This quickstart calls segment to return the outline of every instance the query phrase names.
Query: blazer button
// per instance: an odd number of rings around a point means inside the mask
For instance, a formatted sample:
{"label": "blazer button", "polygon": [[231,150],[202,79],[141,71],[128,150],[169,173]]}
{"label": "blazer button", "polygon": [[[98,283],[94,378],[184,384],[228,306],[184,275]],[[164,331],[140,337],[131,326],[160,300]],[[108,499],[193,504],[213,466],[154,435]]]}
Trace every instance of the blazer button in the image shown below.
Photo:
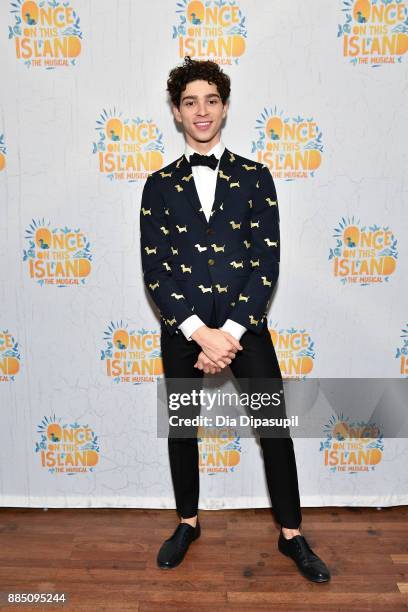
{"label": "blazer button", "polygon": [[215,261],[215,260],[211,258],[209,259],[208,260],[208,264],[210,265],[214,265]]}
{"label": "blazer button", "polygon": [[206,231],[207,235],[211,235],[214,234],[214,229],[212,228],[207,228]]}

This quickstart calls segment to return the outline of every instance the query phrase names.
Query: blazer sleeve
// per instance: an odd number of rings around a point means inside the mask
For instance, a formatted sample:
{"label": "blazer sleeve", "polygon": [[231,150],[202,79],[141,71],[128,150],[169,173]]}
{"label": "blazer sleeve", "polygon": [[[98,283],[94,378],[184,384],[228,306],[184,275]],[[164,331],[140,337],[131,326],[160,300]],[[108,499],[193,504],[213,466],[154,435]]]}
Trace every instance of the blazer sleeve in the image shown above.
{"label": "blazer sleeve", "polygon": [[173,278],[170,264],[171,258],[171,245],[169,237],[169,230],[162,196],[157,186],[154,176],[149,175],[144,185],[141,202],[140,217],[140,237],[141,259],[144,282],[148,291],[159,310],[161,318],[164,322],[170,334],[174,333],[180,324],[188,317],[194,314],[194,310],[189,303]]}
{"label": "blazer sleeve", "polygon": [[272,175],[266,165],[262,165],[258,173],[258,179],[253,189],[250,225],[251,230],[250,249],[251,271],[246,283],[240,295],[244,296],[241,301],[238,296],[232,309],[228,314],[228,317],[259,334],[262,330],[263,319],[267,317],[267,312],[271,296],[279,275],[280,251],[280,221],[277,195]]}

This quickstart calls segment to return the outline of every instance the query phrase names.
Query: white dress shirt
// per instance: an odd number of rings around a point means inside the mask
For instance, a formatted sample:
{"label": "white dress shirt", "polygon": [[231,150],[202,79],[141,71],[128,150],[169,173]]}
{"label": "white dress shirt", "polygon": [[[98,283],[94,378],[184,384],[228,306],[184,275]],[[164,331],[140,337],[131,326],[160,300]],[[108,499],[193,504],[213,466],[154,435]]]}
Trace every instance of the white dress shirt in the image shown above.
{"label": "white dress shirt", "polygon": [[[194,165],[192,168],[193,177],[202,208],[208,222],[212,207],[214,201],[218,169],[218,164],[215,170],[207,166],[202,166]],[[178,326],[187,339],[191,341],[191,336],[200,326],[205,325],[197,315],[193,314],[186,319]],[[247,328],[228,318],[220,328],[226,331],[239,340]],[[226,146],[220,140],[206,155],[214,154],[219,160]],[[189,156],[195,152],[200,153],[186,143],[185,150],[185,155],[189,161]]]}

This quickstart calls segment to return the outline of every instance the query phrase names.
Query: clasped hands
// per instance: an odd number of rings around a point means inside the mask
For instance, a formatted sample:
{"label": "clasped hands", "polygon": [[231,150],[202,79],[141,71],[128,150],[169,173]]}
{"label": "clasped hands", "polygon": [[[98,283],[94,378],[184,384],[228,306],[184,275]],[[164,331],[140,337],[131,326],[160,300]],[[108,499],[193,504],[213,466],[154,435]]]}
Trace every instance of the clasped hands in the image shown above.
{"label": "clasped hands", "polygon": [[194,366],[202,370],[206,373],[216,374],[232,362],[235,357],[238,350],[242,350],[243,348],[239,341],[228,332],[217,328],[211,328],[206,325],[202,325],[191,336],[201,347],[202,349]]}

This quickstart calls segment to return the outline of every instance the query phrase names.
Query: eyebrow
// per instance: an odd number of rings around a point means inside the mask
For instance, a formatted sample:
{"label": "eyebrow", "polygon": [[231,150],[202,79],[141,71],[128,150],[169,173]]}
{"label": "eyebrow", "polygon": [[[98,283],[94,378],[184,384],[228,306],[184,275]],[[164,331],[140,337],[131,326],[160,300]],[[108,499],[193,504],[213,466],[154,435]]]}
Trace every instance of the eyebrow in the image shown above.
{"label": "eyebrow", "polygon": [[[187,99],[196,99],[199,97],[195,95],[188,95],[184,97],[183,96],[182,101],[183,101]],[[216,93],[210,93],[212,94],[208,94],[205,96],[206,98],[215,97],[213,96],[220,98],[220,95]]]}

